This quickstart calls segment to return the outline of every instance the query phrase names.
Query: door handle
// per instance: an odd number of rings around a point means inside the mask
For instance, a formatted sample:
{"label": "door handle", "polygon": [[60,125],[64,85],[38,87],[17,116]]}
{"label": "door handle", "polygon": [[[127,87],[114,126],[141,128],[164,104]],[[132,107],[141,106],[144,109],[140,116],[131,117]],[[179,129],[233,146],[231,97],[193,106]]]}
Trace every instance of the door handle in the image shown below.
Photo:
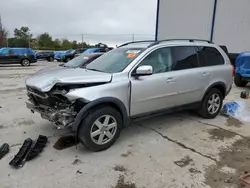
{"label": "door handle", "polygon": [[168,77],[166,81],[167,83],[174,82],[174,78],[172,77],[169,77],[169,79]]}
{"label": "door handle", "polygon": [[203,74],[203,76],[207,76],[211,74],[207,72],[203,72],[202,76]]}

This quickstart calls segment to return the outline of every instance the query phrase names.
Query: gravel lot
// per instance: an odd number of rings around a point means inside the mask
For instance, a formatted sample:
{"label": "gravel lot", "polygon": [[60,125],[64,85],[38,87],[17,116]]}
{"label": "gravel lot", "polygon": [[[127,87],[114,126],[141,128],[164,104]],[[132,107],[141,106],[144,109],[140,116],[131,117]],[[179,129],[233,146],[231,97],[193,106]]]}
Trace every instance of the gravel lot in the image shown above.
{"label": "gravel lot", "polygon": [[[90,152],[80,145],[58,150],[53,147],[59,138],[65,136],[70,130],[56,130],[52,124],[40,118],[39,114],[32,114],[25,106],[26,95],[24,79],[43,67],[57,65],[58,63],[40,62],[29,67],[13,66],[0,66],[0,145],[5,142],[11,145],[10,152],[0,162],[0,188],[7,188],[17,187],[22,188],[44,187],[49,188],[127,188],[163,188],[168,187],[175,188],[193,188],[210,187],[214,188],[233,187],[243,187],[238,180],[239,176],[250,171],[250,123],[243,124],[219,115],[215,120],[204,120],[190,112],[186,112],[160,116],[135,122],[123,131],[119,140],[108,150],[96,153]],[[12,169],[8,163],[18,151],[23,142],[27,138],[36,139],[40,133],[49,137],[49,143],[42,153],[35,159],[26,163],[21,169]],[[239,99],[241,88],[234,88],[226,100]],[[244,101],[250,106],[249,99]]]}

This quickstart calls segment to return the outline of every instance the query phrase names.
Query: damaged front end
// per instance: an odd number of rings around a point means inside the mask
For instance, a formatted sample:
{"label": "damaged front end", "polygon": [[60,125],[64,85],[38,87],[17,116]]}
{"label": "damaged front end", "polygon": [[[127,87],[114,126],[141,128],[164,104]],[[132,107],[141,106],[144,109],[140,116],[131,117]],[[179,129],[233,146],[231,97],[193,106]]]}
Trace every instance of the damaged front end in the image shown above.
{"label": "damaged front end", "polygon": [[27,108],[31,110],[34,114],[35,111],[39,113],[40,113],[42,118],[48,120],[56,125],[58,129],[64,128],[72,125],[77,114],[78,110],[76,105],[76,101],[69,101],[67,97],[65,97],[65,95],[74,86],[63,87],[59,85],[55,85],[49,92],[42,92],[39,90],[35,88],[27,86],[27,92],[29,99],[26,103]]}

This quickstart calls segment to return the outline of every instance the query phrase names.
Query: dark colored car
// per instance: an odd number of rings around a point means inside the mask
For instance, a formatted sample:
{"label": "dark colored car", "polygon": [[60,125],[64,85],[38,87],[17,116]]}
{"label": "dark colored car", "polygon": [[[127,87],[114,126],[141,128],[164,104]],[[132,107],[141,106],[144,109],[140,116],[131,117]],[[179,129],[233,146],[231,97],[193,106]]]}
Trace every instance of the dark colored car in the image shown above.
{"label": "dark colored car", "polygon": [[54,57],[55,55],[53,51],[37,51],[36,54],[36,59],[39,60],[46,60],[50,62],[53,62],[54,61]]}
{"label": "dark colored car", "polygon": [[38,62],[37,61],[34,51],[30,48],[1,48],[0,51],[0,64],[20,64],[23,66],[28,66],[32,63]]}
{"label": "dark colored car", "polygon": [[62,58],[63,63],[64,62],[67,62],[71,60],[75,57],[75,54],[83,53],[86,49],[74,49],[72,50],[68,50]]}
{"label": "dark colored car", "polygon": [[54,52],[55,56],[54,54],[54,59],[58,61],[59,62],[63,61],[62,60],[62,57],[65,55],[66,51],[56,51]]}
{"label": "dark colored car", "polygon": [[36,74],[45,72],[50,71],[62,69],[67,68],[76,68],[80,67],[83,68],[99,57],[105,53],[93,53],[91,54],[81,55],[77,57],[66,63],[63,63],[58,66],[54,66],[45,68],[40,70],[41,71],[36,72]]}
{"label": "dark colored car", "polygon": [[241,54],[238,53],[230,53],[228,54],[230,59],[233,66],[235,66],[237,57]]}
{"label": "dark colored car", "polygon": [[84,52],[75,54],[75,58],[76,57],[83,54],[84,55],[92,53],[104,53],[109,51],[113,49],[114,48],[109,47],[103,48],[105,47],[96,47],[94,48],[90,48],[85,50]]}

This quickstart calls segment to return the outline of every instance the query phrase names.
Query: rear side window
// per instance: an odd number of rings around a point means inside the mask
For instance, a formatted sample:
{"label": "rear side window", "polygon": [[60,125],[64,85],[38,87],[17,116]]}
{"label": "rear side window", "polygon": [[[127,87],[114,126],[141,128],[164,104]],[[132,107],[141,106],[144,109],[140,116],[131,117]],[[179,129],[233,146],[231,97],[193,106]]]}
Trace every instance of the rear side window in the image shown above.
{"label": "rear side window", "polygon": [[176,47],[172,47],[172,59],[173,63],[172,68],[173,72],[175,70],[182,70],[186,69],[197,68],[198,66],[198,60],[197,53],[194,47],[192,46],[178,46]]}
{"label": "rear side window", "polygon": [[199,46],[198,49],[199,63],[200,67],[210,66],[223,65],[224,63],[224,59],[220,53],[216,48],[211,47]]}

